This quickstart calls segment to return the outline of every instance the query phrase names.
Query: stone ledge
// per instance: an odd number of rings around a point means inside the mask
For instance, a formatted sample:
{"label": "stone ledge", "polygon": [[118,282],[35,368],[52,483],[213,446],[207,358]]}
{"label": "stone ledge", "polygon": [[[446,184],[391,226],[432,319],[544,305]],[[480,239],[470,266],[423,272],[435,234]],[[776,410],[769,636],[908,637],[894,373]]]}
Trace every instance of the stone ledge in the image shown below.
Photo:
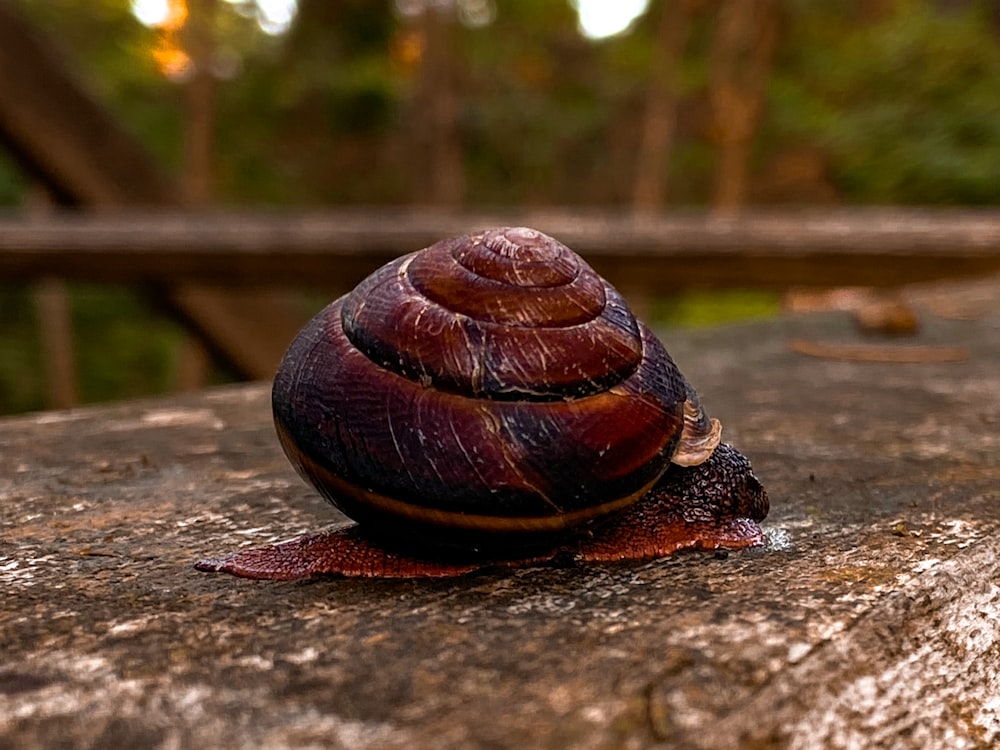
{"label": "stone ledge", "polygon": [[1000,740],[998,662],[1000,482],[1000,326],[995,312],[969,321],[929,320],[920,343],[967,346],[970,358],[958,364],[893,365],[824,361],[789,352],[787,338],[851,341],[855,334],[838,315],[797,316],[774,322],[666,335],[664,341],[736,445],[751,457],[772,498],[767,549],[726,555],[692,554],[657,563],[489,572],[451,581],[383,582],[333,580],[272,584],[197,573],[191,565],[202,556],[310,531],[338,518],[292,473],[273,438],[265,385],[253,385],[172,398],[0,420],[0,644],[0,747],[224,747],[465,748],[469,747],[616,748],[668,744],[686,747],[985,747]]}

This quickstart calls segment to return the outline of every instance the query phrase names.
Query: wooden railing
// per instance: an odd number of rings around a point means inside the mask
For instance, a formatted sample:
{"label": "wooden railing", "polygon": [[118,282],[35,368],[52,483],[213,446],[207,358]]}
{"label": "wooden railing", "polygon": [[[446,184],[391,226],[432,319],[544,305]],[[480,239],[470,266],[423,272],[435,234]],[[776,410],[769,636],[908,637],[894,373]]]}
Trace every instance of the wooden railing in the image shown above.
{"label": "wooden railing", "polygon": [[582,254],[597,270],[619,286],[639,293],[668,294],[689,287],[752,287],[782,289],[794,286],[891,286],[943,278],[979,275],[1000,271],[1000,211],[941,211],[889,209],[756,213],[726,219],[700,213],[681,213],[637,218],[624,213],[563,211],[445,213],[431,210],[381,209],[345,209],[302,213],[59,213],[32,219],[0,214],[0,282],[51,276],[105,282],[170,284],[191,281],[226,286],[270,284],[349,287],[385,261],[447,236],[489,226],[529,225],[548,232]]}

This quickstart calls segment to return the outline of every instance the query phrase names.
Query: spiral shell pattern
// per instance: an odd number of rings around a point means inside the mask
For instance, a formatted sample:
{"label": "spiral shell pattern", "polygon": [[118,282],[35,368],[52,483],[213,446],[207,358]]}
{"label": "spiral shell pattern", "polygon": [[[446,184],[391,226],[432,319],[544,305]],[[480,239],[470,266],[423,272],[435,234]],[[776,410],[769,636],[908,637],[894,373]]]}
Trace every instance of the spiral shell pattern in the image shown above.
{"label": "spiral shell pattern", "polygon": [[555,400],[598,393],[633,374],[642,357],[638,325],[618,293],[567,247],[534,230],[516,228],[444,241],[381,268],[344,301],[342,320],[346,336],[373,361],[408,378],[471,397],[497,399]]}
{"label": "spiral shell pattern", "polygon": [[534,534],[558,532],[622,508],[644,494],[668,466],[683,427],[685,399],[692,391],[658,340],[631,314],[618,292],[566,246],[531,228],[503,228],[445,240],[386,265],[315,317],[292,343],[276,376],[273,392],[275,420],[283,447],[302,475],[350,517],[378,533],[450,535]]}

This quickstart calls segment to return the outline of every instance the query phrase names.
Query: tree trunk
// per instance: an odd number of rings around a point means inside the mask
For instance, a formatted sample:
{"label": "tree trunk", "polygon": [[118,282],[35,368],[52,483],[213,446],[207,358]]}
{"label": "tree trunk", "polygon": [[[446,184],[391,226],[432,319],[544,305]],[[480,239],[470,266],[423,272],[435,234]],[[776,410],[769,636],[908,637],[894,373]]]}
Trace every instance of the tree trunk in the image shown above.
{"label": "tree trunk", "polygon": [[458,124],[459,106],[455,82],[454,35],[455,25],[454,10],[434,3],[427,3],[420,18],[423,46],[423,63],[421,73],[421,88],[416,104],[416,120],[421,130],[420,137],[424,152],[424,169],[417,170],[418,178],[415,195],[418,202],[428,201],[436,205],[455,206],[461,203],[465,188],[465,183]]}
{"label": "tree trunk", "polygon": [[[213,199],[214,128],[215,122],[217,81],[214,70],[216,49],[216,29],[218,0],[190,0],[186,40],[187,51],[192,62],[193,75],[187,84],[185,100],[183,198],[188,207],[196,209],[208,207]],[[186,392],[198,390],[206,384],[212,362],[211,354],[198,338],[187,335],[177,353],[174,376],[174,389]]]}
{"label": "tree trunk", "polygon": [[719,147],[712,202],[713,209],[721,213],[737,212],[746,202],[752,145],[763,108],[765,89],[777,40],[778,0],[723,0],[714,37],[711,59],[710,99],[714,115],[714,131]]}
{"label": "tree trunk", "polygon": [[204,207],[212,201],[213,150],[216,89],[216,80],[214,72],[216,14],[219,0],[192,0],[189,4],[189,16],[186,39],[187,50],[192,62],[193,74],[187,85],[186,98],[184,156],[184,190],[186,202],[193,207]]}
{"label": "tree trunk", "polygon": [[637,213],[655,212],[663,208],[666,201],[670,154],[674,139],[676,124],[676,113],[679,95],[679,68],[694,9],[691,0],[664,0],[654,48],[642,135],[638,152],[635,182],[633,188],[633,210]]}

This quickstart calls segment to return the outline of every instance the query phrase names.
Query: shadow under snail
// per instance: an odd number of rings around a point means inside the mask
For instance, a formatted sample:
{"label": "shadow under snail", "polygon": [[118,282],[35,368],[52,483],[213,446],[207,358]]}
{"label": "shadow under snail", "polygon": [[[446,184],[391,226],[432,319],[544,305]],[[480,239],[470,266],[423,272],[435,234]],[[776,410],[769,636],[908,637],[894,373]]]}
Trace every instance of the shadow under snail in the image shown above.
{"label": "shadow under snail", "polygon": [[530,228],[499,228],[441,241],[383,266],[352,291],[320,312],[292,342],[275,377],[271,400],[280,444],[299,474],[355,523],[278,544],[199,562],[197,568],[255,578],[291,580],[321,574],[373,577],[452,576],[486,567],[653,559],[684,549],[742,548],[763,543],[759,522],[768,512],[768,497],[744,456],[721,440],[721,425],[706,415],[695,392],[652,332],[632,315],[619,293],[564,244]]}

